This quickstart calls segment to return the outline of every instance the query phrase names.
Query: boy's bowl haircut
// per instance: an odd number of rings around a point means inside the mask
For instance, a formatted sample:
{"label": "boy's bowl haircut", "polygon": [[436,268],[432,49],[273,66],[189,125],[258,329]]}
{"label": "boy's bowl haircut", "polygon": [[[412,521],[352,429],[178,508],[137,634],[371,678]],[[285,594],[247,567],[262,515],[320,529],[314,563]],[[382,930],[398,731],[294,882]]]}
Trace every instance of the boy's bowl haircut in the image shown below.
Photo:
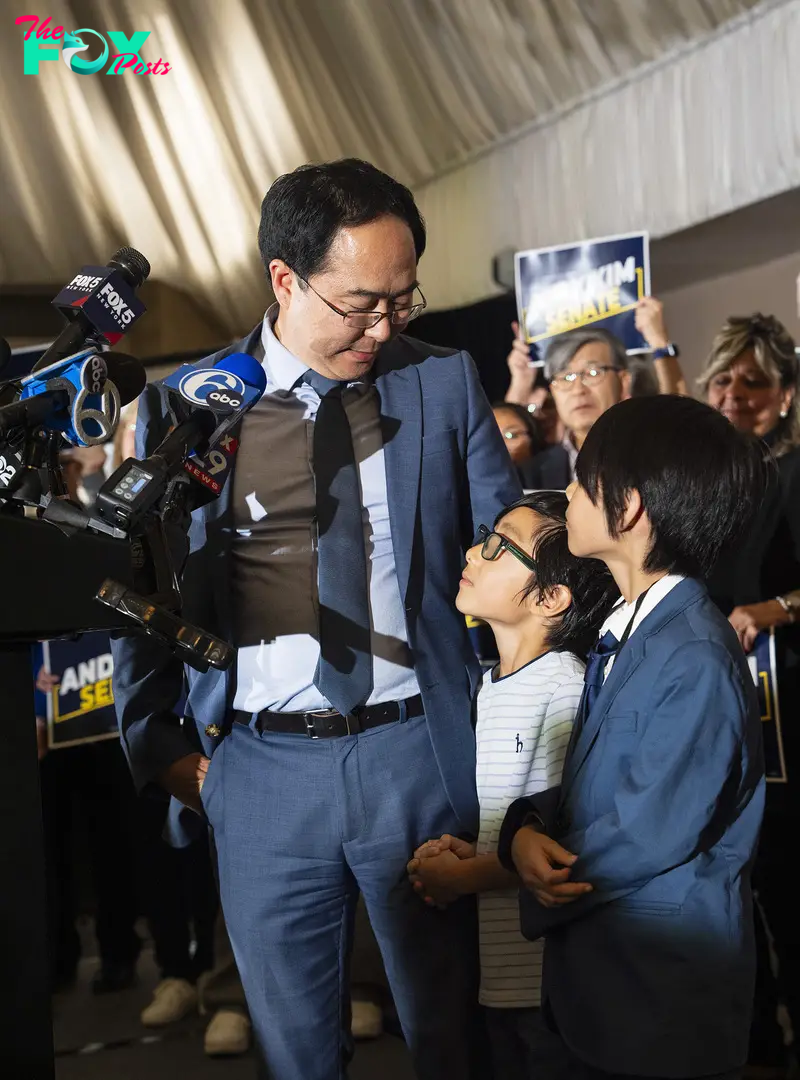
{"label": "boy's bowl haircut", "polygon": [[723,414],[689,397],[664,395],[627,400],[612,407],[596,421],[586,438],[576,461],[576,479],[596,506],[601,499],[610,536],[618,537],[630,491],[637,490],[652,528],[652,543],[643,568],[646,572],[664,571],[702,578],[709,574],[722,550],[732,544],[761,504],[773,461],[764,442],[737,432]]}

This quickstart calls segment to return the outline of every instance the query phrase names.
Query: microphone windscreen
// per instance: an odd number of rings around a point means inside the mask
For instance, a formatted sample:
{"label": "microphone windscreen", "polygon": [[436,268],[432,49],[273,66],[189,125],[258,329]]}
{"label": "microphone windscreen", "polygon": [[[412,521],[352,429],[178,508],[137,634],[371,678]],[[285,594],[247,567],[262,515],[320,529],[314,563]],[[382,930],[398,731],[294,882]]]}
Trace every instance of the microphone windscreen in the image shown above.
{"label": "microphone windscreen", "polygon": [[241,352],[231,354],[217,362],[215,367],[237,376],[246,384],[258,390],[259,396],[264,394],[267,383],[267,377],[263,366],[252,356]]}
{"label": "microphone windscreen", "polygon": [[134,289],[139,288],[149,276],[151,269],[149,262],[143,254],[131,247],[123,247],[113,254],[107,263],[109,267],[119,270],[127,282]]}
{"label": "microphone windscreen", "polygon": [[146,370],[138,359],[128,354],[114,351],[101,354],[107,365],[108,377],[116,386],[119,392],[121,405],[126,405],[137,398],[143,391],[147,382]]}

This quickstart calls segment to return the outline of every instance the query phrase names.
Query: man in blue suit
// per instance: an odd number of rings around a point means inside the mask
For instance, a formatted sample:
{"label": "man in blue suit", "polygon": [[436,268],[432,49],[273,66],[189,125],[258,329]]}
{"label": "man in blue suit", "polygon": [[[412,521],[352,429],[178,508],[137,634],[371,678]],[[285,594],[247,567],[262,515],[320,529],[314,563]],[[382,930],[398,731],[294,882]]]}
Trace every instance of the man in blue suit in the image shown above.
{"label": "man in blue suit", "polygon": [[[193,513],[183,580],[186,618],[234,642],[236,665],[228,672],[190,672],[185,724],[174,713],[184,674],[181,665],[146,638],[122,638],[115,645],[115,694],[124,743],[138,788],[157,786],[208,818],[216,845],[223,908],[257,1036],[274,1080],[332,1080],[344,1076],[348,1057],[348,958],[357,893],[363,893],[419,1078],[477,1076],[475,914],[469,903],[441,912],[421,906],[406,882],[407,854],[431,835],[477,831],[471,701],[479,673],[464,622],[453,606],[464,555],[476,527],[518,496],[519,484],[468,354],[430,347],[401,334],[426,303],[417,283],[417,264],[425,245],[425,227],[408,189],[364,162],[349,160],[299,169],[275,182],[263,202],[258,244],[277,302],[249,337],[200,363],[209,366],[230,351],[247,351],[263,362],[268,377],[265,395],[243,421],[221,497]],[[150,386],[140,404],[138,452],[151,453],[170,425],[161,388]]]}
{"label": "man in blue suit", "polygon": [[614,407],[596,421],[577,459],[577,481],[569,490],[568,533],[572,553],[605,561],[623,594],[587,664],[585,689],[560,788],[511,804],[501,833],[500,860],[521,874],[521,928],[531,940],[545,936],[544,997],[548,1016],[560,1042],[563,1074],[573,1080],[615,1077],[737,1077],[746,1059],[754,983],[754,950],[750,874],[763,810],[764,780],[759,712],[751,675],[736,636],[701,584],[721,548],[756,509],[764,478],[762,448],[743,439],[720,414],[686,397],[632,399]]}

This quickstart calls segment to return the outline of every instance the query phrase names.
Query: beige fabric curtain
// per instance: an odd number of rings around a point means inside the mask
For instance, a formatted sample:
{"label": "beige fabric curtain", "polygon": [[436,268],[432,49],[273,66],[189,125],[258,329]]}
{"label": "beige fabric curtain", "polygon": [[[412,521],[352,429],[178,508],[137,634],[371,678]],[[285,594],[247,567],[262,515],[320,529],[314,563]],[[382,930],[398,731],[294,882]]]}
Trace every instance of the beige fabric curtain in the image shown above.
{"label": "beige fabric curtain", "polygon": [[[32,12],[18,0],[3,0],[0,48],[0,283],[61,282],[84,262],[103,261],[122,242],[140,248],[153,264],[153,276],[187,290],[210,307],[232,333],[251,325],[264,307],[264,283],[255,243],[260,201],[274,177],[302,162],[353,154],[368,158],[416,188],[428,221],[432,246],[421,270],[433,307],[467,303],[493,291],[487,267],[499,249],[641,226],[664,232],[797,183],[793,121],[774,117],[778,105],[788,114],[798,87],[788,59],[799,54],[797,0],[527,0],[49,0],[46,13],[67,29],[151,30],[142,56],[168,59],[173,69],[166,76],[74,76],[62,62],[43,62],[37,75],[22,74],[22,33],[12,18]],[[734,120],[738,106],[741,129],[757,131],[757,150],[746,146]],[[656,69],[627,83],[623,80],[655,61]],[[624,85],[593,99],[616,80]]]}

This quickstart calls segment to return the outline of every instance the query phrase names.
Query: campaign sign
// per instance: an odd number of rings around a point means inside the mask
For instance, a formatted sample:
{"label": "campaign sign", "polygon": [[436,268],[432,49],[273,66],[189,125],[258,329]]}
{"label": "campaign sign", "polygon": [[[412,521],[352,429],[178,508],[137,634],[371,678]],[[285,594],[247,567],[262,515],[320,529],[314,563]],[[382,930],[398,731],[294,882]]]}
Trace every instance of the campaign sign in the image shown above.
{"label": "campaign sign", "polygon": [[52,749],[116,737],[118,733],[112,686],[113,663],[108,634],[103,632],[85,633],[75,641],[52,641],[43,643],[43,659],[45,670],[59,677],[59,683],[48,696],[48,746]]}
{"label": "campaign sign", "polygon": [[766,778],[768,782],[786,783],[788,778],[786,770],[781,729],[781,721],[777,674],[775,635],[775,628],[758,633],[748,661],[758,695],[762,725]]}
{"label": "campaign sign", "polygon": [[519,252],[515,256],[516,292],[520,329],[527,342],[545,347],[549,340],[570,330],[597,325],[620,337],[629,353],[649,351],[647,344],[635,327],[635,308],[639,300],[650,293],[649,237],[646,231],[584,241],[573,244]]}

